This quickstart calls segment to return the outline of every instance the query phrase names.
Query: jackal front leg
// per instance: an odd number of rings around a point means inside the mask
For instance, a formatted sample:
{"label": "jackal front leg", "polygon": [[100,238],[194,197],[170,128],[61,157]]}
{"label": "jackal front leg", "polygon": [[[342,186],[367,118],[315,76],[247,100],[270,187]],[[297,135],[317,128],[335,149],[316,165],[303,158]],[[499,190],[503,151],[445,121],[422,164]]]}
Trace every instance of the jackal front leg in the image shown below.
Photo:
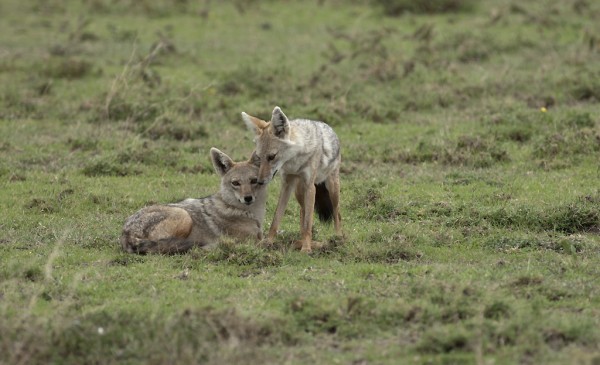
{"label": "jackal front leg", "polygon": [[287,176],[286,174],[283,178],[281,191],[273,220],[270,227],[267,237],[263,242],[267,245],[272,245],[275,239],[279,225],[283,216],[293,189],[294,189],[297,183],[297,178],[294,176]]}

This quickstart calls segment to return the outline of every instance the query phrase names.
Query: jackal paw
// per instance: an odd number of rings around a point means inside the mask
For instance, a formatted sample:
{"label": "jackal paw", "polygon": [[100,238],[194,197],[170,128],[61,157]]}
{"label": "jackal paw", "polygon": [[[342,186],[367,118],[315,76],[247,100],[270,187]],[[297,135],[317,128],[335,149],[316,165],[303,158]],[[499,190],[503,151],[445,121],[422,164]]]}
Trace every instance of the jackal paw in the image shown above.
{"label": "jackal paw", "polygon": [[311,241],[308,243],[304,241],[300,240],[298,240],[294,242],[294,246],[296,249],[300,249],[301,252],[309,253],[312,252],[312,248],[319,249],[323,247],[323,243],[316,241]]}

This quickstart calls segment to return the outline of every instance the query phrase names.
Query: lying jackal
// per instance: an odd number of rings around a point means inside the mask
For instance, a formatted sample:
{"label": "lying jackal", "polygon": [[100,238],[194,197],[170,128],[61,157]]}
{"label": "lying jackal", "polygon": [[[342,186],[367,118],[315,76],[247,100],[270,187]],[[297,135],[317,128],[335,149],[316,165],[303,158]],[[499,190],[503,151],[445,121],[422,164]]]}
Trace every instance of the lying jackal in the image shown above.
{"label": "lying jackal", "polygon": [[131,253],[155,253],[170,254],[186,252],[194,246],[209,247],[216,245],[220,237],[225,235],[240,239],[254,238],[258,240],[262,240],[262,224],[265,214],[267,193],[265,184],[258,184],[259,161],[254,154],[250,161],[235,163],[227,155],[215,148],[211,148],[210,153],[214,168],[221,177],[220,191],[213,195],[200,199],[187,199],[178,203],[145,207],[128,218],[125,223],[120,241],[124,250]]}
{"label": "lying jackal", "polygon": [[281,169],[282,181],[282,188],[275,215],[268,234],[267,243],[272,243],[292,192],[295,188],[295,196],[300,205],[301,240],[295,243],[303,252],[310,252],[312,248],[313,211],[317,212],[321,221],[329,221],[333,218],[336,235],[342,235],[341,224],[341,217],[339,209],[340,189],[339,172],[341,160],[339,139],[331,127],[322,122],[303,119],[289,120],[279,107],[274,107],[270,123],[242,112],[243,119],[248,127],[255,132],[256,153],[260,159],[259,184],[267,184]]}

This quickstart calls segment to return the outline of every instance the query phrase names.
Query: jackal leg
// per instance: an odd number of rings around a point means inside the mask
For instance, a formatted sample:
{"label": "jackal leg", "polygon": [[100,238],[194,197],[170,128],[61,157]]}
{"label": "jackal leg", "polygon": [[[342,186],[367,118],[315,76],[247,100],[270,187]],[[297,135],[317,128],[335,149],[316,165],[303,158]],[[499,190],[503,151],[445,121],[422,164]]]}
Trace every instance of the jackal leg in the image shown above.
{"label": "jackal leg", "polygon": [[295,176],[291,176],[285,175],[283,181],[280,195],[275,214],[268,233],[266,241],[267,244],[272,244],[274,241],[279,226],[282,218],[285,212],[286,207],[292,192],[295,187],[297,183],[297,179]]}
{"label": "jackal leg", "polygon": [[[123,249],[128,252],[135,252],[138,248],[141,242],[148,241],[152,242],[152,250],[159,246],[157,242],[162,240],[179,238],[184,239],[188,237],[193,227],[193,222],[191,217],[188,212],[183,209],[177,207],[161,206],[150,206],[139,211],[127,219],[122,233],[121,242]],[[169,247],[177,244],[175,240],[167,244]],[[175,245],[171,248],[176,249]]]}
{"label": "jackal leg", "polygon": [[316,189],[312,180],[309,182],[301,181],[296,189],[296,197],[301,208],[301,238],[297,245],[300,246],[301,251],[308,253],[312,251],[312,239],[313,213],[314,209]]}
{"label": "jackal leg", "polygon": [[[300,232],[304,231],[303,230],[303,225],[305,218],[305,214],[306,214],[305,210],[304,199],[304,190],[303,185],[305,185],[300,183],[296,185],[295,194],[296,199],[298,202],[300,206]],[[302,247],[300,245],[298,248]]]}

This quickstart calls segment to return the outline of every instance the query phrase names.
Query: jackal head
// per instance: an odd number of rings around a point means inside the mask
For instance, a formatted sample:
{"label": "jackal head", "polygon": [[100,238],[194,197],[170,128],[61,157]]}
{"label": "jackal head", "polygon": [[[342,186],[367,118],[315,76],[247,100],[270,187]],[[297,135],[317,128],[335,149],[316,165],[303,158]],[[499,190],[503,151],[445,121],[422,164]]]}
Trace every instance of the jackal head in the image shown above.
{"label": "jackal head", "polygon": [[235,162],[227,155],[216,148],[211,148],[210,153],[213,165],[218,175],[221,176],[221,187],[220,191],[224,199],[233,200],[246,205],[250,205],[261,198],[266,187],[258,184],[259,161],[254,155],[249,161],[241,162]]}
{"label": "jackal head", "polygon": [[255,140],[256,147],[255,154],[260,162],[260,167],[258,175],[259,184],[265,184],[271,181],[284,164],[286,162],[294,156],[294,143],[290,139],[290,124],[287,116],[283,113],[279,107],[275,107],[272,113],[272,117],[270,123],[242,112],[242,118],[249,129],[255,133]]}

